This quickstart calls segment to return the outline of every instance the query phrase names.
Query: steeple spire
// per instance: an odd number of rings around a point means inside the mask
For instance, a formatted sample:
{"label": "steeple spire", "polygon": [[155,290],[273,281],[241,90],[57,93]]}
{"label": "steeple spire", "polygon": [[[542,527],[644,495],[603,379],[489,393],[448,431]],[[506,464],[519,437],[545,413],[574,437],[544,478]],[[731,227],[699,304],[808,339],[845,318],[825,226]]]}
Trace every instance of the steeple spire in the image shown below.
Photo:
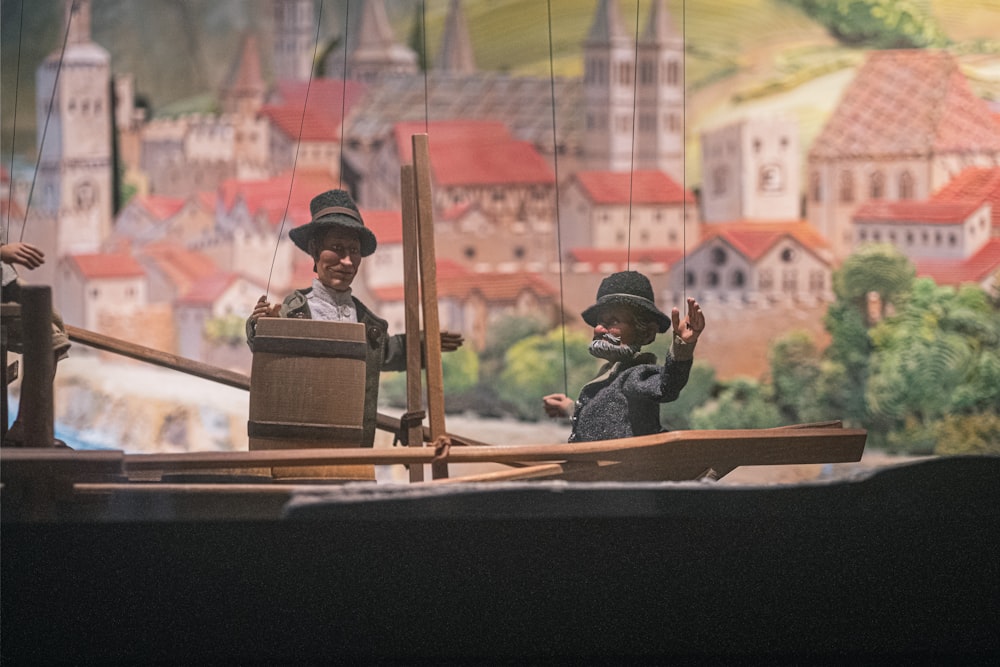
{"label": "steeple spire", "polygon": [[462,9],[460,0],[450,0],[449,8],[440,53],[434,66],[434,70],[456,74],[473,74],[476,70],[475,59],[467,23]]}
{"label": "steeple spire", "polygon": [[65,0],[65,19],[69,26],[69,33],[67,39],[68,44],[84,44],[92,42],[91,29],[91,0]]}

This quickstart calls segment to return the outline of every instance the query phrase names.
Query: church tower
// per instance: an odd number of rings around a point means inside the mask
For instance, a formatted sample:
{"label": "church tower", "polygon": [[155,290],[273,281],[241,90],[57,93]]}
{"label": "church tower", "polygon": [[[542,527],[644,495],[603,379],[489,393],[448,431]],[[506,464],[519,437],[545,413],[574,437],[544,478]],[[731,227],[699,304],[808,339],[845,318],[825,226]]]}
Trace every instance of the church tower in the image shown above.
{"label": "church tower", "polygon": [[635,55],[633,42],[623,28],[616,0],[599,0],[594,20],[584,44],[584,96],[586,108],[585,123],[584,162],[588,170],[629,171],[632,167],[634,80]]}
{"label": "church tower", "polygon": [[[348,57],[348,78],[368,83],[374,82],[386,75],[397,74],[414,74],[418,72],[417,55],[411,48],[397,42],[386,9],[384,0],[362,0],[356,41]],[[358,10],[354,2],[349,1],[351,13]],[[351,41],[348,35],[347,42],[350,48]]]}
{"label": "church tower", "polygon": [[684,115],[685,89],[683,51],[683,40],[674,27],[663,0],[653,0],[647,25],[638,45],[637,108],[636,119],[635,169],[656,169],[666,173],[679,183],[684,183]]}
{"label": "church tower", "polygon": [[279,81],[308,81],[312,69],[316,35],[316,21],[315,0],[272,0],[274,28],[273,49],[273,67],[275,79]]}
{"label": "church tower", "polygon": [[476,66],[469,29],[462,9],[460,0],[451,0],[449,6],[441,48],[433,69],[443,73],[464,75],[476,73]]}
{"label": "church tower", "polygon": [[40,211],[56,220],[55,239],[46,239],[45,250],[59,257],[68,253],[95,252],[110,232],[113,208],[112,121],[110,54],[91,40],[91,0],[66,0],[65,19],[68,23],[67,45],[61,59],[58,51],[47,57],[36,72],[36,107],[38,132],[39,172],[36,179],[40,196],[34,201]]}

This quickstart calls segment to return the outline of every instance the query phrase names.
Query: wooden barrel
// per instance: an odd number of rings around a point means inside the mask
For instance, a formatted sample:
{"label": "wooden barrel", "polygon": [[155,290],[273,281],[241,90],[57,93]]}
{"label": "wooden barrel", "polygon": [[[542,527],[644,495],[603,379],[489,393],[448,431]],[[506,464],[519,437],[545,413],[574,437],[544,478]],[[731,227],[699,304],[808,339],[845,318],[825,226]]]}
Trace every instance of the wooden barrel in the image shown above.
{"label": "wooden barrel", "polygon": [[[367,345],[364,325],[303,319],[261,318],[257,323],[251,374],[248,431],[250,450],[360,447],[362,443],[365,395]],[[374,480],[374,465],[351,465],[272,468],[273,477]]]}

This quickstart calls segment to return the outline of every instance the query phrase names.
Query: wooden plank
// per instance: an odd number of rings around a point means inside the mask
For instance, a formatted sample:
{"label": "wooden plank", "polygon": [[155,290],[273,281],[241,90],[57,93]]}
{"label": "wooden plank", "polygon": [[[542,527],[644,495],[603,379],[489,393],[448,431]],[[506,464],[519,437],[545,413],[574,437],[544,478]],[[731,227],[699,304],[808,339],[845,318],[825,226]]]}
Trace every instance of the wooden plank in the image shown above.
{"label": "wooden plank", "polygon": [[[648,481],[696,478],[708,468],[725,469],[730,466],[851,462],[861,460],[867,432],[858,429],[805,428],[763,431],[753,429],[737,430],[677,431],[634,438],[586,443],[475,447],[452,447],[446,458],[450,463],[562,463],[568,461],[590,461],[608,469],[573,469],[565,478]],[[214,466],[237,467],[358,464],[391,465],[431,463],[435,454],[431,448],[376,449],[346,448],[247,452],[203,452],[183,454],[138,454],[125,457],[126,471],[204,469]]]}
{"label": "wooden plank", "polygon": [[[407,366],[406,371],[406,394],[407,414],[414,415],[423,411],[422,388],[422,352],[420,342],[419,238],[417,214],[415,175],[413,165],[402,165],[401,170],[401,203],[403,242],[404,291],[404,319],[407,336],[406,341]],[[415,419],[405,426],[408,447],[423,447],[423,427]],[[424,465],[412,464],[409,469],[409,481],[414,484],[424,481]]]}
{"label": "wooden plank", "polygon": [[[443,376],[440,341],[440,327],[437,298],[436,263],[432,193],[430,172],[428,135],[415,133],[412,138],[419,237],[419,248],[424,331],[425,363],[427,382],[427,399],[431,441],[435,442],[446,435],[445,418],[443,399]],[[447,462],[436,459],[432,465],[433,478],[448,477]]]}

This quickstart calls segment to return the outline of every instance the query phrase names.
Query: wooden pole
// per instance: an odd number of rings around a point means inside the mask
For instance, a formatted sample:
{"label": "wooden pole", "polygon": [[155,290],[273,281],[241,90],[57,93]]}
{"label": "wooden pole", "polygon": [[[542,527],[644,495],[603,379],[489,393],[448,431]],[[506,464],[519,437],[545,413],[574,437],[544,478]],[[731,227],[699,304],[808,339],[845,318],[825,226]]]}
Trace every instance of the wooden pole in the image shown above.
{"label": "wooden pole", "polygon": [[[423,410],[422,388],[422,354],[420,340],[419,240],[414,169],[412,165],[402,165],[401,170],[401,210],[402,216],[405,320],[407,365],[406,372],[407,422],[400,427],[407,429],[407,443],[409,447],[423,447],[423,436],[422,419],[418,422],[414,416]],[[411,483],[424,482],[424,465],[414,463],[409,466],[409,478]]]}
{"label": "wooden pole", "polygon": [[52,346],[52,293],[50,287],[41,285],[27,285],[22,288],[22,323],[24,374],[19,412],[24,431],[24,444],[28,447],[54,447],[54,404],[53,381],[55,369],[55,359]]}
{"label": "wooden pole", "polygon": [[[419,232],[419,247],[427,385],[427,399],[431,440],[435,442],[446,435],[445,418],[443,399],[443,375],[441,359],[440,328],[438,309],[433,210],[433,205],[430,172],[428,134],[416,134],[412,137],[415,177],[415,186]],[[436,479],[448,477],[448,470],[446,461],[435,460],[432,466],[432,476]]]}

